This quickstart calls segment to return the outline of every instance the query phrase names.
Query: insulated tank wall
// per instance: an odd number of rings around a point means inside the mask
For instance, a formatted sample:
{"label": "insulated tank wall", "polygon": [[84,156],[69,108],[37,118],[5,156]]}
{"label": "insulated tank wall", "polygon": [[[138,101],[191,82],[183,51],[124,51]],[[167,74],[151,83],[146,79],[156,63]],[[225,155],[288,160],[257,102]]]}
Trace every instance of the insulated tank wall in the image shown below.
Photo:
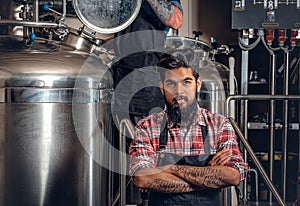
{"label": "insulated tank wall", "polygon": [[[111,161],[110,150],[104,142],[112,143],[112,136],[110,106],[110,97],[112,85],[112,77],[101,60],[84,52],[76,51],[69,47],[53,44],[47,41],[37,42],[33,45],[24,45],[22,39],[11,36],[0,36],[0,161],[0,205],[44,205],[111,205],[115,190],[112,185],[113,175],[110,168],[102,163]],[[85,66],[87,65],[85,72],[80,74]]]}

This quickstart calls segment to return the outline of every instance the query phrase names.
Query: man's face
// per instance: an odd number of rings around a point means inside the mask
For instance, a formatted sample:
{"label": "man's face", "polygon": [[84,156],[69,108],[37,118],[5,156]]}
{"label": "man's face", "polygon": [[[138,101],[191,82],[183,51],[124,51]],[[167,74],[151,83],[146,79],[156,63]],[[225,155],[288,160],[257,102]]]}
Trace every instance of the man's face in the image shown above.
{"label": "man's face", "polygon": [[165,78],[163,82],[160,82],[160,88],[162,93],[165,97],[166,101],[171,105],[178,107],[182,109],[186,108],[190,105],[192,104],[196,97],[196,92],[199,92],[201,87],[202,80],[199,78],[196,80],[194,76],[191,68],[177,68],[179,69],[167,70],[166,70],[165,74]]}

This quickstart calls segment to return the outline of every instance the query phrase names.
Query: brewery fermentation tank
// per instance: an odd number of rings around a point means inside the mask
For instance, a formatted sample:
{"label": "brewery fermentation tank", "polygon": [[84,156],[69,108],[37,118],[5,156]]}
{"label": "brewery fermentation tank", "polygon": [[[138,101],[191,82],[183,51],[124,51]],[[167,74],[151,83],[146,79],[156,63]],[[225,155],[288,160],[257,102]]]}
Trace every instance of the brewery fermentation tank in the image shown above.
{"label": "brewery fermentation tank", "polygon": [[0,37],[0,159],[0,205],[38,205],[42,206],[63,205],[109,205],[113,197],[113,190],[111,186],[112,174],[109,169],[101,165],[100,158],[106,158],[106,161],[111,161],[102,142],[106,140],[112,142],[110,106],[110,100],[112,84],[112,77],[101,60],[87,53],[75,50],[70,47],[43,42],[37,42],[33,45],[27,46],[22,43],[22,39],[10,36]]}
{"label": "brewery fermentation tank", "polygon": [[229,94],[229,68],[222,64],[215,61],[206,60],[202,60],[199,64],[199,73],[203,80],[201,89],[197,97],[200,106],[210,110],[214,113],[225,114],[226,99]]}
{"label": "brewery fermentation tank", "polygon": [[[21,205],[54,206],[52,205],[103,206],[112,205],[119,188],[116,188],[119,167],[117,158],[118,154],[112,128],[111,101],[113,90],[113,79],[108,67],[107,57],[108,53],[103,51],[101,40],[92,32],[87,31],[84,26],[80,28],[69,28],[65,21],[66,12],[65,8],[59,11],[52,10],[62,5],[52,1],[54,5],[50,10],[42,11],[45,1],[31,0],[2,0],[0,11],[0,184],[0,205],[10,206]],[[136,16],[141,4],[141,0],[105,1],[100,0],[81,1],[73,0],[72,4],[78,17],[90,29],[105,33],[114,33],[130,24]],[[116,18],[116,12],[121,13],[123,18]],[[62,1],[64,8],[67,1]],[[98,53],[94,54],[97,47]]]}

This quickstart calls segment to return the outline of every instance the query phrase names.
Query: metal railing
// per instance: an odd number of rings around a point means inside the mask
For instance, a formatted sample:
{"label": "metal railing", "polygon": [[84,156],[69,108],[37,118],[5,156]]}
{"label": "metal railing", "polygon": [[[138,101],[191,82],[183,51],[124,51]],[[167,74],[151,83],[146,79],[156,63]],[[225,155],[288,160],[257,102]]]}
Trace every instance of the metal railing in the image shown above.
{"label": "metal railing", "polygon": [[[276,188],[265,171],[263,167],[253,151],[245,136],[238,126],[233,118],[229,118],[229,119],[238,135],[243,145],[253,161],[253,162],[259,171],[262,177],[268,188],[272,193],[280,205],[285,205],[283,198],[281,197]],[[291,100],[300,99],[300,95],[235,95],[229,96],[226,100],[225,115],[230,114],[230,102],[234,100],[269,100],[271,103],[278,100],[285,101]],[[282,153],[283,155],[283,173],[287,172],[286,171],[287,149],[284,145]],[[270,174],[274,173],[273,172],[273,166],[274,158],[273,160],[274,148],[270,146],[270,159],[269,157],[270,165]],[[271,132],[273,134],[275,129],[274,125],[270,125]],[[287,139],[287,131],[282,134],[285,135],[284,139]],[[249,110],[248,109],[248,104],[245,104],[245,111]],[[273,136],[272,135],[269,140],[274,143]],[[287,129],[287,125],[283,125],[284,129]],[[274,120],[270,120],[271,123],[274,124]],[[284,174],[281,175],[286,178]],[[247,125],[247,121],[246,123],[245,125]]]}

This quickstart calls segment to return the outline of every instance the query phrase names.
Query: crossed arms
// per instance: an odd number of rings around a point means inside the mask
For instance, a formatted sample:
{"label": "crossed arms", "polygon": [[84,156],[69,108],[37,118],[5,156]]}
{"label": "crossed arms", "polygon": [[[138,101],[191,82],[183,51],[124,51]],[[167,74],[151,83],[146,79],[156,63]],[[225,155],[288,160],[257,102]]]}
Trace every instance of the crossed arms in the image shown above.
{"label": "crossed arms", "polygon": [[134,181],[135,185],[142,190],[150,190],[158,192],[170,193],[174,193],[191,192],[193,191],[211,188],[220,188],[232,185],[238,185],[240,181],[240,174],[238,170],[224,165],[227,162],[231,155],[231,152],[228,150],[222,150],[214,155],[214,156],[207,166],[199,167],[194,166],[178,165],[168,165],[160,167],[154,168],[147,168],[136,171],[138,172],[135,174]]}

